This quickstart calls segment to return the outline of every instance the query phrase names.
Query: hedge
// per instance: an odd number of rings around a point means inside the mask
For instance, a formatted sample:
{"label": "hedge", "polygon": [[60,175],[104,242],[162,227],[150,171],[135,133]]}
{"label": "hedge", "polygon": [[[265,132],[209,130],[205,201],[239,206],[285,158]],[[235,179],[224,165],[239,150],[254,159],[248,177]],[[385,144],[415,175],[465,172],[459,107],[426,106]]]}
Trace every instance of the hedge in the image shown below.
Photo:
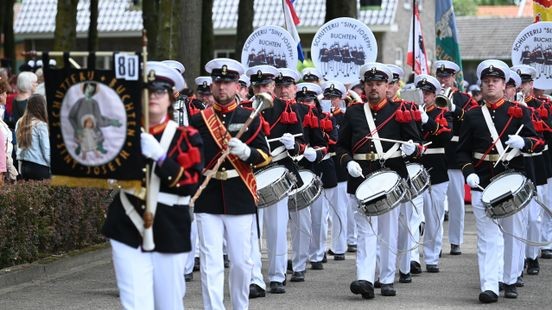
{"label": "hedge", "polygon": [[15,265],[32,262],[47,256],[60,254],[106,241],[99,232],[105,218],[106,209],[110,200],[109,191],[100,189],[84,188],[54,187],[45,182],[30,181],[6,185],[0,189],[0,269]]}

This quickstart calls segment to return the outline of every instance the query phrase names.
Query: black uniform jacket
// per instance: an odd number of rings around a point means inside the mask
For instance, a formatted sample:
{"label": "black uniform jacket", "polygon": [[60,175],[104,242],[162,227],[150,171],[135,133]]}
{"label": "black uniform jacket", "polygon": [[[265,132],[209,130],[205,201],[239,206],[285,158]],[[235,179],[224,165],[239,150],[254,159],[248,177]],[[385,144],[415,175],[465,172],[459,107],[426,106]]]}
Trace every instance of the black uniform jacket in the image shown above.
{"label": "black uniform jacket", "polygon": [[[343,166],[339,164],[337,154],[332,157],[336,171],[337,182],[344,182],[348,180],[348,174],[347,170]],[[335,128],[339,131],[339,130],[343,125],[345,119],[345,115],[344,111],[340,109],[332,110],[333,119],[334,117],[336,124]],[[336,143],[330,146],[330,152],[337,152],[337,138]]]}
{"label": "black uniform jacket", "polygon": [[[493,169],[494,162],[476,159],[473,153],[488,154],[496,157],[498,153],[492,139],[484,118],[482,111],[481,106],[477,106],[465,113],[464,119],[460,133],[460,137],[457,150],[457,160],[465,177],[472,173],[476,173],[480,179],[480,186],[485,187],[490,183],[491,178],[506,170],[504,166],[501,162]],[[523,123],[524,126],[519,135],[524,138],[525,146],[521,151],[527,153],[539,152],[543,150],[544,143],[535,130],[530,119],[530,114],[528,109],[518,104],[501,99],[493,104],[487,104],[495,127],[502,143],[503,147],[506,148],[505,142],[509,139],[508,135],[513,135]],[[521,155],[512,159],[508,164],[508,168],[513,169],[521,173],[527,174],[525,170],[523,156]],[[486,104],[483,100],[479,104]]]}
{"label": "black uniform jacket", "polygon": [[[194,194],[197,188],[203,166],[202,155],[202,140],[197,130],[190,127],[179,127],[173,138],[167,155],[160,165],[156,165],[154,172],[160,179],[160,193],[167,193],[182,196],[189,196]],[[158,202],[153,225],[153,233],[156,252],[171,253],[189,252],[191,248],[190,236],[191,218],[191,213],[189,205],[168,205]],[[113,239],[135,248],[142,244],[142,238],[135,226],[127,215],[122,205],[119,194],[117,195],[109,207],[106,220],[101,232],[108,238]],[[130,194],[126,194],[129,200],[139,214],[142,215],[144,211],[144,200]],[[149,130],[159,141],[167,122]],[[195,162],[189,158],[196,158]]]}
{"label": "black uniform jacket", "polygon": [[[253,214],[257,211],[255,199],[240,176],[223,180],[212,178],[195,203],[195,213],[225,214],[237,215],[244,214]],[[265,135],[262,128],[260,119],[257,115],[240,139],[250,147],[251,153],[249,157],[245,162],[253,169],[264,167],[271,161]],[[212,109],[225,126],[231,136],[235,136],[251,114],[251,110],[245,108],[234,102],[222,108],[216,104],[204,110]],[[212,169],[223,150],[219,148],[202,116],[204,111],[191,117],[190,124],[198,130],[203,140],[206,169]],[[217,171],[231,170],[235,169],[227,158]],[[226,133],[218,133],[222,136]]]}
{"label": "black uniform jacket", "polygon": [[[370,135],[370,131],[364,111],[364,105],[369,103],[355,104],[347,108],[343,124],[339,130],[339,137],[337,143],[337,155],[339,163],[344,167],[352,160],[354,154],[376,153],[376,149],[371,139],[365,138]],[[371,107],[376,127],[378,127],[378,133],[381,138],[393,139],[406,141],[411,140],[415,142],[421,142],[421,137],[415,121],[413,119],[407,122],[400,122],[396,120],[397,110],[401,108],[402,114],[406,111],[410,114],[410,110],[402,110],[406,106],[400,102],[394,102],[389,99],[385,99],[378,104]],[[409,179],[404,159],[401,157],[397,157],[386,160],[384,166],[396,172],[404,179]],[[383,167],[379,160],[372,161],[360,160],[358,162],[362,168],[364,176],[376,171],[381,170]],[[358,186],[365,180],[362,177],[356,178],[349,177],[348,182],[347,190],[349,194],[354,194]],[[384,153],[395,144],[393,143],[381,141]],[[421,155],[421,148],[419,148],[410,156],[417,157]]]}
{"label": "black uniform jacket", "polygon": [[447,170],[447,162],[446,155],[443,153],[432,154],[431,150],[441,149],[447,146],[452,136],[452,128],[453,124],[451,115],[446,108],[442,108],[433,106],[426,111],[429,117],[428,121],[422,125],[422,136],[425,142],[432,142],[428,147],[420,161],[429,173],[431,184],[437,184],[445,182],[449,180]]}
{"label": "black uniform jacket", "polygon": [[[551,119],[548,114],[548,109],[545,103],[531,96],[525,98],[525,102],[529,108],[531,113],[531,120],[535,129],[544,139],[546,144],[549,145],[552,141],[552,126]],[[526,160],[534,166],[534,180],[538,186],[546,184],[548,178],[552,177],[552,162],[550,158],[550,149],[543,151],[541,155],[526,157]]]}
{"label": "black uniform jacket", "polygon": [[447,144],[446,149],[446,154],[448,169],[461,169],[456,160],[456,150],[458,142],[461,125],[464,118],[465,112],[474,107],[478,105],[478,104],[469,94],[455,90],[453,93],[452,101],[455,106],[455,112],[450,112],[453,121],[452,128],[453,131],[451,141]]}

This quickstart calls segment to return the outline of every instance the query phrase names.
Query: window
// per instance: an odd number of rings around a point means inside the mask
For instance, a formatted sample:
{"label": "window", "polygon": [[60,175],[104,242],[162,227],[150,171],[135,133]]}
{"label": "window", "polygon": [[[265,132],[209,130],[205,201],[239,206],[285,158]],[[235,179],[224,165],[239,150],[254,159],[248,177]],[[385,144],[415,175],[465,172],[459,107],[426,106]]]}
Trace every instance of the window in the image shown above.
{"label": "window", "polygon": [[213,58],[228,58],[235,59],[236,56],[235,51],[236,50],[230,49],[224,49],[222,50],[215,50],[214,53],[215,57]]}

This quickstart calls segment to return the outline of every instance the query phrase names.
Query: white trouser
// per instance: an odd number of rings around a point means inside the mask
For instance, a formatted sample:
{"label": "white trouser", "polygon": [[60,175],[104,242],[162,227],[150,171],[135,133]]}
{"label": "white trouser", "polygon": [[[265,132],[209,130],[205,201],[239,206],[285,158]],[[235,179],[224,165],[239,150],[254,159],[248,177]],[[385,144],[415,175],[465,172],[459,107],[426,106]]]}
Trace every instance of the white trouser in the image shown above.
{"label": "white trouser", "polygon": [[356,199],[354,195],[347,194],[348,199],[347,204],[347,245],[357,245],[357,230],[355,218],[355,214],[358,209],[358,204]]}
{"label": "white trouser", "polygon": [[255,214],[237,215],[229,215],[202,213],[196,213],[200,246],[201,273],[203,304],[205,309],[224,309],[223,297],[224,293],[223,239],[226,240],[228,257],[231,262],[229,270],[229,283],[230,293],[233,309],[249,309],[249,287],[253,263],[250,257],[251,253],[251,228]]}
{"label": "white trouser", "polygon": [[444,182],[437,184],[432,184],[428,190],[424,192],[424,210],[425,220],[424,245],[424,260],[426,264],[438,265],[439,259],[439,255],[442,248],[444,209],[444,202],[446,195],[448,184],[448,182]]}
{"label": "white trouser", "polygon": [[311,236],[311,206],[299,210],[289,212],[290,218],[289,220],[290,226],[293,256],[292,259],[292,267],[295,272],[305,271],[309,252],[309,248]]}
{"label": "white trouser", "polygon": [[471,193],[473,212],[476,220],[477,240],[477,252],[480,283],[480,291],[490,290],[499,296],[498,283],[502,276],[500,272],[503,268],[504,239],[498,227],[491,218],[486,215],[485,208],[481,202],[482,192],[472,190]]}
{"label": "white trouser", "polygon": [[463,242],[465,209],[464,199],[465,199],[464,177],[460,169],[449,169],[447,171],[449,179],[449,183],[446,194],[449,211],[448,210],[449,240],[450,244],[461,245]]}
{"label": "white trouser", "polygon": [[268,252],[268,277],[270,282],[283,282],[286,278],[288,248],[287,237],[287,229],[289,217],[288,206],[288,196],[287,196],[273,205],[262,209],[263,225],[265,232],[266,243]]}
{"label": "white trouser", "polygon": [[193,220],[191,224],[191,236],[190,234],[192,248],[190,253],[191,254],[186,256],[185,267],[185,274],[188,274],[193,272],[193,268],[195,263],[195,253],[199,251],[198,243],[197,230],[197,225],[194,214],[192,214],[192,218]]}
{"label": "white trouser", "polygon": [[320,196],[311,206],[311,223],[312,227],[310,244],[309,249],[309,260],[312,262],[321,262],[325,253],[328,228],[328,217],[330,205],[336,206],[336,187],[331,188],[323,188]]}
{"label": "white trouser", "polygon": [[501,281],[506,284],[515,284],[523,269],[525,255],[524,254],[524,249],[523,242],[516,238],[525,238],[527,228],[528,212],[527,208],[524,209],[508,217],[501,219],[499,222],[503,229],[504,247],[504,263],[502,273]]}
{"label": "white trouser", "polygon": [[[545,246],[543,246],[543,249],[552,249],[552,218],[547,212],[543,212],[542,217],[542,232],[541,234],[543,242],[550,242]],[[552,178],[547,179],[547,189],[544,196],[545,200],[544,202],[548,209],[552,211]]]}
{"label": "white trouser", "polygon": [[335,203],[330,204],[330,211],[332,219],[332,251],[338,254],[342,254],[346,252],[347,248],[348,222],[348,218],[347,214],[349,209],[349,198],[347,192],[347,182],[339,182],[335,191]]}
{"label": "white trouser", "polygon": [[263,278],[262,270],[261,249],[261,242],[263,234],[263,218],[264,208],[259,208],[261,209],[257,209],[258,214],[254,216],[251,227],[251,258],[253,265],[251,276],[251,284],[255,284],[262,288],[262,289],[266,290],[266,284]]}
{"label": "white trouser", "polygon": [[[423,192],[419,194],[419,195],[412,199],[412,203],[414,204],[415,208],[412,214],[411,221],[412,232],[413,238],[416,242],[420,242],[420,226],[423,222],[425,228],[425,217],[423,211]],[[420,263],[420,250],[419,252],[420,247],[416,246],[410,253],[410,261],[414,261]]]}
{"label": "white trouser", "polygon": [[188,253],[168,254],[153,252],[142,252],[140,248],[133,248],[127,245],[114,240],[110,240],[112,251],[113,262],[121,303],[124,309],[154,309],[158,310],[171,309],[184,309],[183,299],[185,295],[186,287],[183,275],[184,271],[184,262]]}
{"label": "white trouser", "polygon": [[394,209],[384,214],[378,216],[378,233],[379,253],[379,274],[380,282],[384,284],[390,284],[394,282],[397,259],[398,235],[398,224],[400,209],[400,207],[395,207]]}
{"label": "white trouser", "polygon": [[377,247],[378,216],[367,217],[363,212],[355,212],[355,219],[358,231],[356,261],[356,266],[357,280],[366,280],[373,284],[374,283],[376,268],[376,251],[373,250]]}
{"label": "white trouser", "polygon": [[[413,252],[416,252],[417,257],[415,261],[419,262],[419,253],[417,244],[420,236],[419,227],[421,223],[421,218],[418,212],[422,213],[423,203],[422,193],[407,202],[401,203],[400,210],[398,232],[398,249],[400,254],[399,257],[399,269],[401,272],[406,274],[410,272],[410,261],[412,260]],[[419,210],[417,204],[420,204]]]}
{"label": "white trouser", "polygon": [[[541,206],[536,202],[534,197],[526,208],[528,208],[528,218],[527,239],[534,242],[540,242],[542,226],[542,216],[543,210]],[[536,259],[539,254],[540,248],[537,246],[526,245],[525,257],[531,259]],[[547,188],[543,185],[537,185],[537,195],[538,199],[542,202],[544,201],[544,192]]]}

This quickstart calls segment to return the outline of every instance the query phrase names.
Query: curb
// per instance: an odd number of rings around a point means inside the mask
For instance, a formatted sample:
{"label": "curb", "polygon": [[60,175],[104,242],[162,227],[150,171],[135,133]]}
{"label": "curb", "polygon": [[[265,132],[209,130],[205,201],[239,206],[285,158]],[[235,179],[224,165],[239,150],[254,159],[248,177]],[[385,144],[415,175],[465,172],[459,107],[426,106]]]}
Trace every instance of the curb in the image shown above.
{"label": "curb", "polygon": [[34,263],[18,265],[10,267],[0,270],[0,288],[4,289],[13,286],[38,280],[50,278],[55,274],[77,268],[81,269],[86,266],[103,261],[108,262],[111,260],[111,250],[108,243],[93,246],[65,254],[56,256],[51,256]]}

